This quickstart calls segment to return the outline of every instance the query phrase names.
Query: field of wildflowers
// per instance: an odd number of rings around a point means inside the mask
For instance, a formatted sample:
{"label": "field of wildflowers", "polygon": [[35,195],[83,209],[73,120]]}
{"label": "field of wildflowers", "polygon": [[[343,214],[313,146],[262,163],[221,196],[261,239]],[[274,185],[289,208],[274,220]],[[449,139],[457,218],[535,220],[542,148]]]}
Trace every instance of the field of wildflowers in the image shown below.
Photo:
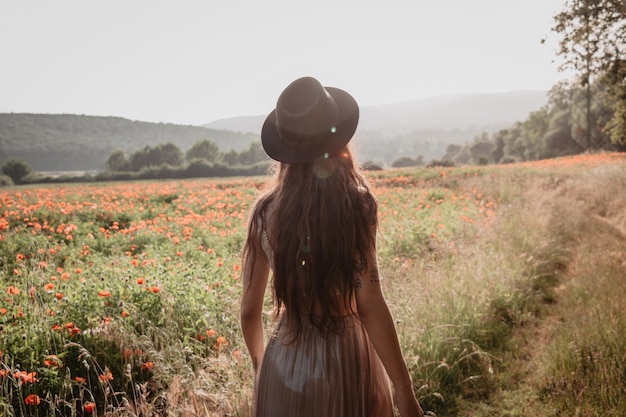
{"label": "field of wildflowers", "polygon": [[[247,178],[18,187],[0,190],[0,414],[8,416],[157,415],[215,416],[247,414],[253,377],[238,324],[241,258],[248,211],[267,179],[262,177]],[[480,185],[502,176],[514,177],[510,172],[579,169],[624,161],[624,154],[604,154],[498,167],[398,170],[368,174],[380,205],[380,255],[383,273],[391,279],[400,270],[400,280],[414,281],[415,265],[452,265],[498,218],[499,206],[515,196],[506,187],[508,179],[498,187]],[[498,362],[493,357],[500,345],[480,326],[500,326],[500,320],[485,319],[485,313],[499,307],[502,294],[511,292],[516,276],[500,281],[498,285],[483,285],[480,293],[464,293],[456,280],[428,299],[415,297],[385,282],[419,396],[435,410],[447,401],[446,396],[485,390]],[[439,311],[461,317],[471,309],[471,317],[462,319],[463,327]],[[452,293],[454,297],[444,301],[435,295]],[[268,297],[267,329],[272,324]],[[417,314],[421,307],[430,310],[430,314]],[[475,378],[487,382],[476,385]]]}

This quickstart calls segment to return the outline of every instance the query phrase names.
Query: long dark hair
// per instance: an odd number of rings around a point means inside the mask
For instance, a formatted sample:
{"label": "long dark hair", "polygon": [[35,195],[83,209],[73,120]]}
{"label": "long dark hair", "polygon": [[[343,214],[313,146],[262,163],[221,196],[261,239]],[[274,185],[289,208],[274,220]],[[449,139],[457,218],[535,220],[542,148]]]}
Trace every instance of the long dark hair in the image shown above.
{"label": "long dark hair", "polygon": [[[276,315],[285,310],[290,333],[294,340],[300,335],[306,320],[323,332],[336,331],[339,325],[337,313],[352,308],[351,301],[354,295],[356,275],[366,267],[367,253],[375,243],[375,234],[372,229],[377,223],[377,202],[363,176],[358,170],[348,148],[312,163],[300,164],[281,164],[276,175],[274,187],[259,199],[252,211],[244,255],[259,247],[260,233],[266,232],[273,250],[275,267],[272,287]],[[265,218],[267,206],[271,204],[273,208],[270,220]]]}

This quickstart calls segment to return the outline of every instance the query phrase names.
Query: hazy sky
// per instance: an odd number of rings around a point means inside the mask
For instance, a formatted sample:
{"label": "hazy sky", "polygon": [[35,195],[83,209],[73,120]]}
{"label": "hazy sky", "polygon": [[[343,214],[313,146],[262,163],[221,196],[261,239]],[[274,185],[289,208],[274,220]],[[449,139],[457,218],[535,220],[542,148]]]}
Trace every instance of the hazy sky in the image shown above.
{"label": "hazy sky", "polygon": [[[524,90],[546,90],[567,75],[558,72],[555,53],[557,38],[551,31],[552,16],[563,8],[564,0],[315,0],[309,1],[287,0],[169,0],[0,0],[0,112],[65,113],[123,117],[135,120],[199,125],[230,116],[267,114],[274,106],[278,95],[289,82],[304,75],[312,75],[326,85],[343,88],[352,93],[361,105],[374,105],[446,94]],[[548,42],[542,45],[539,40],[547,35]]]}

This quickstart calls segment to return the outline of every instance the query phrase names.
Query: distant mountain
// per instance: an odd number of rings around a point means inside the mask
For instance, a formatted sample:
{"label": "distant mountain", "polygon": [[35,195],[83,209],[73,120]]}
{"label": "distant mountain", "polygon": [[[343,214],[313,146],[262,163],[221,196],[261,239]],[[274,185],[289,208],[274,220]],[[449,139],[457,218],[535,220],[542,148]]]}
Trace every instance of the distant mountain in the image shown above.
{"label": "distant mountain", "polygon": [[243,132],[253,133],[260,136],[262,125],[268,115],[260,115],[256,116],[240,116],[216,120],[216,121],[202,125],[204,128],[223,130]]}
{"label": "distant mountain", "polygon": [[[359,125],[353,145],[359,160],[369,160],[388,166],[396,159],[407,156],[413,158],[420,156],[427,162],[433,159],[442,159],[448,145],[455,144],[462,145],[471,141],[483,132],[491,133],[512,126],[515,122],[526,120],[530,113],[539,109],[548,102],[547,91],[517,91],[505,93],[449,95],[391,104],[361,107]],[[237,117],[219,120],[203,125],[209,128],[249,132],[259,135],[261,127],[266,115]]]}
{"label": "distant mountain", "polygon": [[[373,106],[364,106],[360,108],[359,132],[372,131],[385,132],[387,136],[405,134],[416,130],[435,129],[461,129],[491,127],[505,127],[527,118],[530,112],[537,110],[547,103],[547,91],[516,91],[505,93],[473,94],[450,95],[434,97],[398,103]],[[261,127],[266,115],[245,116],[222,119],[205,124],[204,128],[223,129],[260,134]]]}

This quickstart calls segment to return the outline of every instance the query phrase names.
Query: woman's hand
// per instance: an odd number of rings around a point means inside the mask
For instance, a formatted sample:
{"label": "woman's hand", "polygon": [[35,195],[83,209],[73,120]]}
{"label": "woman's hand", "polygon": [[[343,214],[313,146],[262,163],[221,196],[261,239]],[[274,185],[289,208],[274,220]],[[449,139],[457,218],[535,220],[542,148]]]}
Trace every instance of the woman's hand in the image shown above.
{"label": "woman's hand", "polygon": [[402,390],[396,391],[396,400],[398,409],[401,417],[423,417],[424,415],[423,411],[420,406],[411,388]]}

